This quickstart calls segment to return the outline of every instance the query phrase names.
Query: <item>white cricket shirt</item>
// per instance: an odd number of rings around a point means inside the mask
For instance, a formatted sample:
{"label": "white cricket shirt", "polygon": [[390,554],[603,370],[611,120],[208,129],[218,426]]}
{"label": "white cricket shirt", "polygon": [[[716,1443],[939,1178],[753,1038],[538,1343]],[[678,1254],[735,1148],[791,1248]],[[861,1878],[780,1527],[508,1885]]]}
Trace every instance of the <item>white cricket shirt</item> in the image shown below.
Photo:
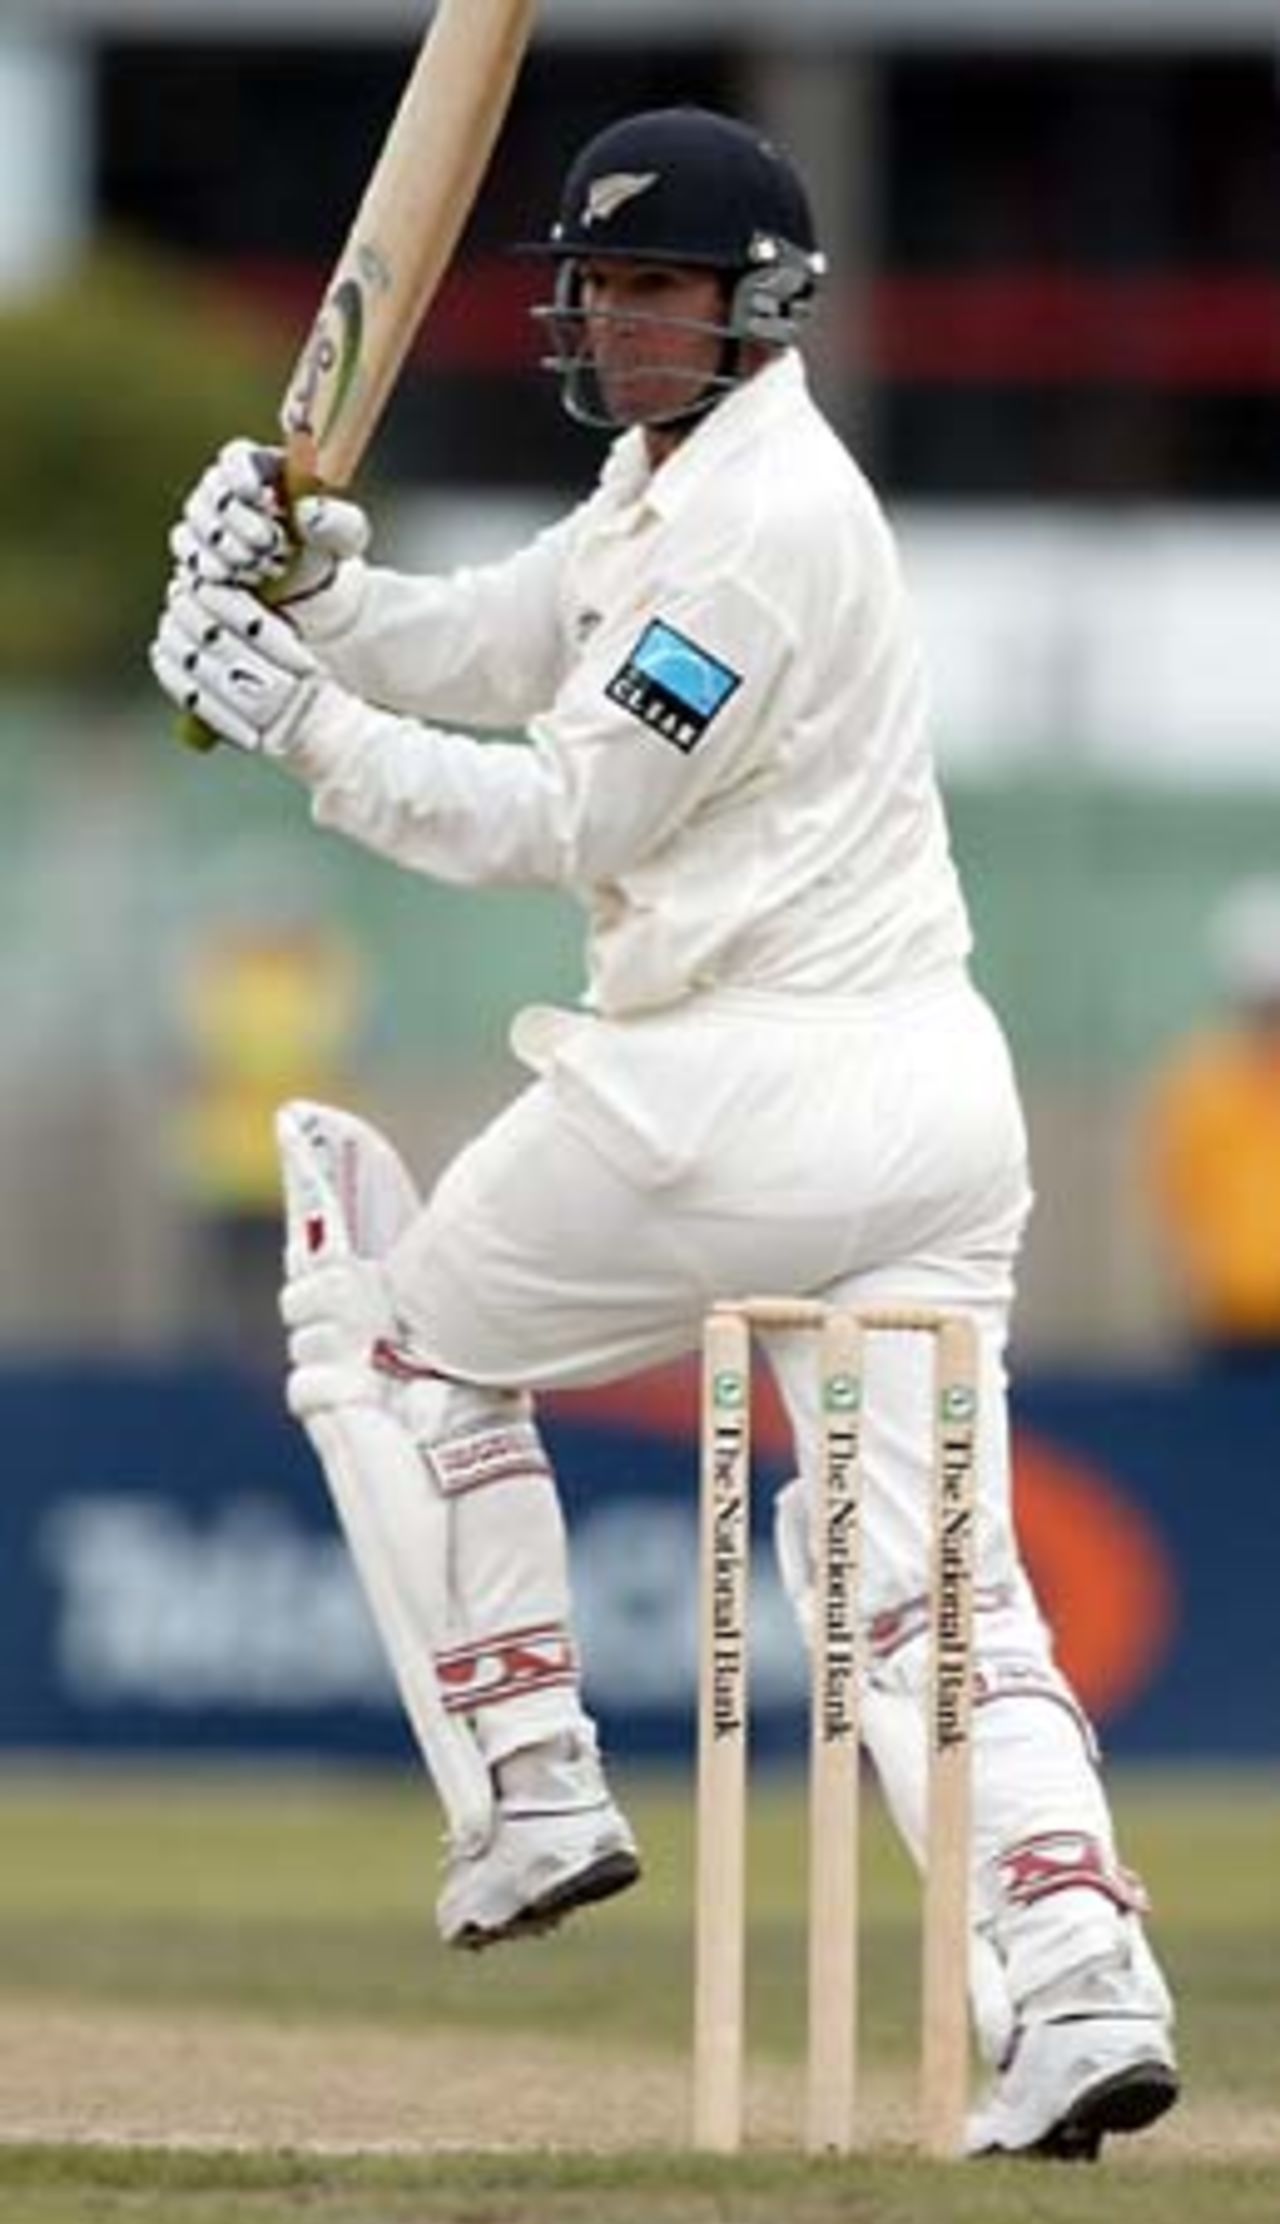
{"label": "white cricket shirt", "polygon": [[[962,962],[971,943],[932,765],[920,649],[891,534],[869,484],[810,399],[801,358],[785,353],[728,397],[655,473],[638,430],[614,444],[593,497],[510,561],[440,579],[415,579],[352,563],[301,622],[340,687],[322,691],[289,765],[312,788],[314,817],[412,869],[456,883],[557,883],[581,898],[589,918],[587,1003],[607,1015],[643,1011],[718,985],[815,995],[875,994]],[[454,721],[481,731],[524,729],[528,741],[487,740],[445,729]]]}

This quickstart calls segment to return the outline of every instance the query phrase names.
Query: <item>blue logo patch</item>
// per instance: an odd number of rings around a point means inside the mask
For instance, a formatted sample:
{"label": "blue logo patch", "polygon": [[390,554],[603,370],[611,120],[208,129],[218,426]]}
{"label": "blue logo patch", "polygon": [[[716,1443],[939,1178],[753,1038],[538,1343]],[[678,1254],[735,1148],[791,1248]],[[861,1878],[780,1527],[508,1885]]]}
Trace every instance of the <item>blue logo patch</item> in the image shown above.
{"label": "blue logo patch", "polygon": [[657,619],[649,624],[637,645],[606,691],[609,698],[685,753],[691,751],[741,684],[741,676],[669,624]]}

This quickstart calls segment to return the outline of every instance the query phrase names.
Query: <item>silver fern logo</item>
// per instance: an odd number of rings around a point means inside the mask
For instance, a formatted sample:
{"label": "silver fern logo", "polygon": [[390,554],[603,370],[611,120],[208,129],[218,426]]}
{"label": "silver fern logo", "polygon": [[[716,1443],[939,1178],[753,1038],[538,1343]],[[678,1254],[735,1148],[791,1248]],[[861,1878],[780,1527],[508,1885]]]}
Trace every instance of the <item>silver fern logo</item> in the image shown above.
{"label": "silver fern logo", "polygon": [[624,207],[650,190],[658,183],[658,173],[624,173],[611,174],[594,181],[589,188],[583,220],[585,229],[611,221]]}

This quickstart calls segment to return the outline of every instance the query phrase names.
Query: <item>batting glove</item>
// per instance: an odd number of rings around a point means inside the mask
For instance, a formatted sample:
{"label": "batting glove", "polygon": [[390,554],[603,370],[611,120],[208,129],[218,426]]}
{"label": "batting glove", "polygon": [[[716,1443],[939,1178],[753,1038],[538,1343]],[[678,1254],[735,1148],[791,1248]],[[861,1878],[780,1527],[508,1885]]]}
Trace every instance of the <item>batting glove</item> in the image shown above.
{"label": "batting glove", "polygon": [[283,758],[301,737],[306,718],[321,688],[330,685],[319,663],[290,624],[242,589],[206,584],[188,587],[180,577],[173,583],[150,653],[151,668],[164,691],[181,711],[192,714],[220,738],[249,753]]}
{"label": "batting glove", "polygon": [[285,492],[284,451],[237,438],[226,445],[192,490],[169,540],[179,577],[192,587],[209,584],[268,590],[279,607],[319,594],[332,582],[341,563],[364,554],[371,534],[367,517],[356,505],[325,495],[306,495],[291,505]]}

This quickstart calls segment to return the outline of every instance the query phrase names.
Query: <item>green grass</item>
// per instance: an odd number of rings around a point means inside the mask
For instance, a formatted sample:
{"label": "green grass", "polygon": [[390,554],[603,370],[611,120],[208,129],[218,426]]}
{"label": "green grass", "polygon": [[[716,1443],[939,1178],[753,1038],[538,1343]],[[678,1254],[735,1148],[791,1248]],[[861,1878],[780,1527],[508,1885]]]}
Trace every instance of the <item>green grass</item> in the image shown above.
{"label": "green grass", "polygon": [[[437,1829],[434,1811],[411,1778],[123,1777],[0,1777],[0,1998],[38,2018],[43,2009],[245,2015],[319,2038],[372,2029],[403,2039],[441,2028],[479,2060],[493,2034],[543,2043],[552,2032],[641,2060],[683,2061],[689,2038],[688,1794],[640,1778],[629,1801],[648,1853],[645,1887],[541,1947],[468,1960],[443,1953],[432,1932]],[[1273,2126],[1272,2155],[1140,2161],[1141,2141],[1102,2173],[988,2165],[940,2169],[894,2153],[831,2167],[758,2154],[731,2166],[654,2153],[593,2159],[531,2153],[394,2159],[0,2146],[0,2217],[16,2224],[84,2224],[117,2218],[180,2224],[235,2224],[301,2213],[328,2224],[475,2219],[475,2223],[704,2224],[778,2217],[804,2224],[987,2224],[1112,2224],[1227,2224],[1280,2217],[1280,1782],[1224,1775],[1190,1779],[1132,1776],[1115,1786],[1126,1853],[1153,1890],[1156,1937],[1180,1997],[1188,2121],[1233,2116]],[[803,1816],[794,1785],[768,1780],[752,1809],[751,2046],[756,2059],[794,2063],[802,2048]],[[873,1803],[864,1861],[864,2062],[905,2072],[915,2050],[916,1892],[909,1870]],[[584,2095],[584,2146],[590,2139],[590,2093]]]}
{"label": "green grass", "polygon": [[181,2218],[184,2224],[265,2224],[284,2215],[304,2214],[319,2224],[527,2224],[546,2218],[561,2224],[929,2224],[1152,2224],[1157,2217],[1181,2224],[1274,2224],[1277,2175],[1259,2168],[1218,2165],[1180,2173],[1176,2191],[1166,2173],[1033,2172],[1019,2163],[963,2168],[899,2161],[815,2164],[773,2156],[732,2164],[682,2158],[446,2158],[428,2163],[158,2155],[64,2155],[18,2150],[5,2167],[11,2206],[0,2210],[25,2224],[84,2224],[87,2219]]}

